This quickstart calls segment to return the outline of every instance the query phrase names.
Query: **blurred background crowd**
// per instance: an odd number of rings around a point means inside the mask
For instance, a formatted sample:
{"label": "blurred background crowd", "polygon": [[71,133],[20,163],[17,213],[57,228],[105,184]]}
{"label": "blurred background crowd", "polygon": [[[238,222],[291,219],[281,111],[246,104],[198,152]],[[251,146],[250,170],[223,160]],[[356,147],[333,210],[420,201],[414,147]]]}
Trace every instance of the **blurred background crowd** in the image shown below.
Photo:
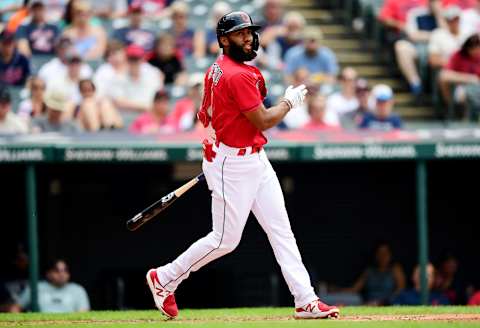
{"label": "blurred background crowd", "polygon": [[[237,8],[249,12],[262,27],[259,55],[251,64],[258,66],[266,77],[269,92],[266,105],[277,102],[286,85],[305,83],[310,91],[305,105],[289,114],[278,128],[318,130],[367,129],[386,131],[403,128],[402,118],[394,111],[395,95],[394,88],[386,83],[375,83],[366,79],[353,67],[340,64],[335,51],[323,44],[323,33],[319,26],[307,25],[307,19],[298,11],[284,0],[272,0],[215,2],[206,0],[112,0],[108,1],[68,0],[11,1],[1,1],[0,68],[0,133],[95,132],[102,130],[119,130],[137,134],[172,133],[197,129],[196,115],[202,96],[203,74],[219,53],[215,31],[216,20],[226,13]],[[385,1],[351,0],[354,27],[361,29],[366,25],[365,8],[375,8],[375,22],[381,30],[380,43],[383,50],[392,53],[415,101],[419,104],[429,95],[443,102],[442,109],[459,103],[460,112],[476,120],[479,106],[480,42],[480,0],[389,0]]]}

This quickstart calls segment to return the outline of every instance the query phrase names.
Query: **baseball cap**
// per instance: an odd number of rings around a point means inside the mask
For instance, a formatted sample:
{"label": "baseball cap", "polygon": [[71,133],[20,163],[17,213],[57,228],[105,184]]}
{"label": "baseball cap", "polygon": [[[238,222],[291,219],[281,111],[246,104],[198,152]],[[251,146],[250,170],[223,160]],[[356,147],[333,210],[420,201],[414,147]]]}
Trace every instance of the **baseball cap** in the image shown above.
{"label": "baseball cap", "polygon": [[137,45],[133,44],[130,44],[126,49],[126,53],[127,57],[132,58],[138,58],[140,59],[144,57],[145,56],[145,52],[143,48]]}
{"label": "baseball cap", "polygon": [[170,97],[167,91],[162,89],[157,91],[154,96],[154,101],[158,101],[160,100],[167,99],[167,101]]}
{"label": "baseball cap", "polygon": [[61,111],[65,111],[68,100],[66,94],[62,90],[58,89],[50,89],[52,90],[48,90],[44,97],[44,102],[46,106],[54,110]]}
{"label": "baseball cap", "polygon": [[5,86],[1,86],[0,89],[0,103],[10,103],[11,101],[11,96],[9,91],[7,87]]}
{"label": "baseball cap", "polygon": [[383,84],[379,84],[374,87],[372,92],[374,97],[377,101],[387,101],[392,99],[393,97],[393,90],[387,85]]}
{"label": "baseball cap", "polygon": [[447,20],[452,20],[461,16],[462,11],[460,7],[454,5],[446,8],[442,13],[443,17]]}

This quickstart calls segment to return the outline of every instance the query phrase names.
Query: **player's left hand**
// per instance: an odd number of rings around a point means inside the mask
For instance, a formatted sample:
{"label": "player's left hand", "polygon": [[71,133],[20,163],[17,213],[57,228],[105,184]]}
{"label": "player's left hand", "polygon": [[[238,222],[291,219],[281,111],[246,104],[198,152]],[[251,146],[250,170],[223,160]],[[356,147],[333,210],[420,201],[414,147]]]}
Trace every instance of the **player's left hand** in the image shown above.
{"label": "player's left hand", "polygon": [[296,87],[294,87],[291,85],[286,89],[284,97],[284,100],[286,100],[290,107],[290,109],[297,107],[303,104],[305,97],[307,93],[307,89],[305,85],[303,84]]}

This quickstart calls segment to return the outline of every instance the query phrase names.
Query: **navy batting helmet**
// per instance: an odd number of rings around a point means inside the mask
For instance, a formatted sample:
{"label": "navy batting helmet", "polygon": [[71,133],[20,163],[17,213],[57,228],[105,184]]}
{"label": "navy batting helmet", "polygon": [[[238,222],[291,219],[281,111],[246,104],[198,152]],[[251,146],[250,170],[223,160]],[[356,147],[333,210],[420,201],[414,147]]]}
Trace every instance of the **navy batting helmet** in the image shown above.
{"label": "navy batting helmet", "polygon": [[218,41],[220,47],[223,48],[219,37],[227,34],[241,29],[248,28],[252,30],[254,39],[252,47],[254,51],[258,50],[259,44],[259,36],[257,32],[261,27],[261,26],[254,24],[251,17],[245,12],[241,11],[235,11],[225,15],[221,17],[217,24],[216,32]]}

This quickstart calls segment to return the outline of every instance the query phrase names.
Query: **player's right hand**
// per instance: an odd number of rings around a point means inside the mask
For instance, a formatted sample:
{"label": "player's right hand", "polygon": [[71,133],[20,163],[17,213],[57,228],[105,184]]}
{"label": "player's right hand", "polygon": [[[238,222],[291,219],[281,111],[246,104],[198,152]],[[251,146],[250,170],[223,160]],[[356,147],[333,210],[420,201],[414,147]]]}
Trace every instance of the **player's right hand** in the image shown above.
{"label": "player's right hand", "polygon": [[303,104],[307,91],[306,86],[303,84],[296,87],[295,88],[291,85],[287,88],[285,92],[284,99],[289,104],[290,108],[294,108],[299,106]]}

